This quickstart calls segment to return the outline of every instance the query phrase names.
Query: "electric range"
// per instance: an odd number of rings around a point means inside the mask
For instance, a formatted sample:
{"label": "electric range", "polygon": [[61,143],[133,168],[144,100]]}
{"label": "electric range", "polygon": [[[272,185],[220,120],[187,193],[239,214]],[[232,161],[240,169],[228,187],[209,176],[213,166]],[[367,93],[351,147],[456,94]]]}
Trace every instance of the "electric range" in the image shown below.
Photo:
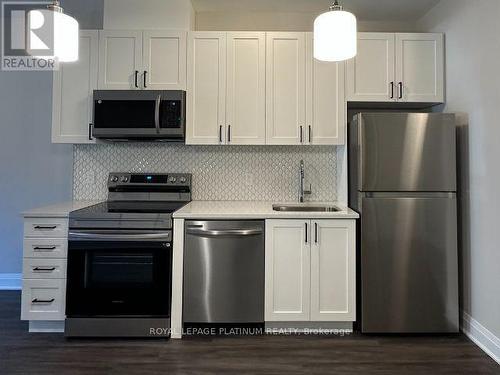
{"label": "electric range", "polygon": [[111,173],[108,178],[108,201],[72,212],[69,216],[69,235],[67,279],[65,336],[119,337],[168,337],[170,333],[173,213],[191,200],[191,174],[151,174]]}

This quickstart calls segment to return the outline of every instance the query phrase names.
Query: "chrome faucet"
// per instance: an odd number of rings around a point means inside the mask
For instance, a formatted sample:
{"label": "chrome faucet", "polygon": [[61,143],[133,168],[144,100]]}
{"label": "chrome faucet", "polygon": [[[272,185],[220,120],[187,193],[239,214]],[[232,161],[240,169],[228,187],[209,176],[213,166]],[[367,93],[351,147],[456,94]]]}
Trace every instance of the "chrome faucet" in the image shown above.
{"label": "chrome faucet", "polygon": [[304,196],[306,195],[310,195],[312,192],[312,186],[310,183],[309,190],[305,190],[304,185],[305,174],[304,171],[304,161],[302,160],[300,161],[299,172],[299,190],[298,199],[300,203],[304,203]]}

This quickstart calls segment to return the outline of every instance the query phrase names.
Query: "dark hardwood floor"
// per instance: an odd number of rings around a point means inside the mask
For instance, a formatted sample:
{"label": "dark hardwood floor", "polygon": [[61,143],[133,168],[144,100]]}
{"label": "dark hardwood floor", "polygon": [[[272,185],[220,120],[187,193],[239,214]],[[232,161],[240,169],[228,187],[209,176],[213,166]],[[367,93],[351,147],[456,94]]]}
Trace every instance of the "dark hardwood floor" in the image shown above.
{"label": "dark hardwood floor", "polygon": [[446,336],[406,337],[363,336],[358,334],[342,337],[282,336],[191,338],[180,340],[129,340],[65,339],[62,334],[31,334],[27,332],[27,322],[20,322],[20,292],[0,292],[0,374],[48,374],[52,375],[71,374],[254,374],[422,374],[430,375],[445,374],[500,374],[500,367],[463,335]]}

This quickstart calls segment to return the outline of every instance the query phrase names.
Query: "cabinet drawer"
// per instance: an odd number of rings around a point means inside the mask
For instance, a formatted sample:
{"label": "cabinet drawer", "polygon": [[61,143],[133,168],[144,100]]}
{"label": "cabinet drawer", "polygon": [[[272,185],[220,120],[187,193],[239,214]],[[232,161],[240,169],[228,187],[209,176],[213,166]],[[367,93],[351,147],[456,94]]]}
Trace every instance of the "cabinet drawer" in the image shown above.
{"label": "cabinet drawer", "polygon": [[66,259],[54,259],[32,258],[23,258],[23,279],[66,279]]}
{"label": "cabinet drawer", "polygon": [[21,320],[64,320],[65,316],[65,299],[66,279],[23,279],[21,315]]}
{"label": "cabinet drawer", "polygon": [[67,238],[68,232],[68,218],[27,218],[24,222],[24,237],[39,237],[62,238]]}
{"label": "cabinet drawer", "polygon": [[66,238],[24,238],[23,254],[24,258],[59,258],[63,259],[67,257],[67,251],[68,243]]}

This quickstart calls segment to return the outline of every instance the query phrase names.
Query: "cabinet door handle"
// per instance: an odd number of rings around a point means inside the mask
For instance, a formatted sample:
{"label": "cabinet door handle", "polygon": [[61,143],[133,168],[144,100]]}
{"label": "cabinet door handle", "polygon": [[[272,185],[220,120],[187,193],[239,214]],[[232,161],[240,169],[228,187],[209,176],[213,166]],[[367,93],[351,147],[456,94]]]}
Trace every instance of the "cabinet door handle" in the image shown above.
{"label": "cabinet door handle", "polygon": [[402,99],[403,97],[403,83],[401,82],[399,82],[399,99]]}
{"label": "cabinet door handle", "polygon": [[223,127],[224,126],[220,125],[219,130],[219,142],[222,143],[222,137]]}
{"label": "cabinet door handle", "polygon": [[135,87],[138,88],[138,77],[139,71],[137,70],[135,70],[135,74],[134,83]]}
{"label": "cabinet door handle", "polygon": [[54,302],[55,300],[54,298],[45,300],[44,299],[40,299],[36,298],[32,300],[32,304],[50,304]]}
{"label": "cabinet door handle", "polygon": [[308,241],[308,224],[309,223],[305,222],[305,242],[307,245]]}
{"label": "cabinet door handle", "polygon": [[35,272],[51,272],[55,270],[57,268],[53,267],[34,267],[33,270]]}
{"label": "cabinet door handle", "polygon": [[41,246],[36,246],[32,249],[35,251],[52,251],[56,249],[56,246],[45,246],[47,247]]}
{"label": "cabinet door handle", "polygon": [[390,98],[393,99],[394,99],[394,82],[392,81],[390,82],[391,90],[391,94]]}
{"label": "cabinet door handle", "polygon": [[309,143],[313,142],[312,141],[312,127],[310,124],[308,127],[309,132],[308,130]]}
{"label": "cabinet door handle", "polygon": [[315,225],[315,243],[318,244],[318,225],[317,223],[313,224]]}
{"label": "cabinet door handle", "polygon": [[303,143],[303,126],[298,127],[300,128],[300,143]]}
{"label": "cabinet door handle", "polygon": [[55,225],[50,225],[46,226],[42,225],[36,225],[35,224],[34,229],[41,230],[53,230],[57,228],[57,226]]}
{"label": "cabinet door handle", "polygon": [[93,124],[91,123],[89,123],[88,130],[88,140],[93,140],[92,132],[93,126]]}
{"label": "cabinet door handle", "polygon": [[231,141],[231,125],[228,125],[228,131],[227,142],[230,143]]}
{"label": "cabinet door handle", "polygon": [[143,84],[144,88],[147,88],[147,71],[144,71],[143,78]]}

